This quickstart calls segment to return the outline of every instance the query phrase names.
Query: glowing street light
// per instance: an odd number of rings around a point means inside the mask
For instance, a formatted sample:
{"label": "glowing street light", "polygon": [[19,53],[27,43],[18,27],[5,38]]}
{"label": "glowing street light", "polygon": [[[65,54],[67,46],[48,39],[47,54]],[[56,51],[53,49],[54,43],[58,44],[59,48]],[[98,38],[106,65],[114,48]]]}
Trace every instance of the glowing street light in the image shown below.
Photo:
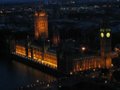
{"label": "glowing street light", "polygon": [[50,40],[46,40],[49,42],[50,42]]}
{"label": "glowing street light", "polygon": [[112,67],[115,65],[111,64],[111,68]]}
{"label": "glowing street light", "polygon": [[86,47],[83,47],[81,48],[83,52],[84,51],[86,50]]}

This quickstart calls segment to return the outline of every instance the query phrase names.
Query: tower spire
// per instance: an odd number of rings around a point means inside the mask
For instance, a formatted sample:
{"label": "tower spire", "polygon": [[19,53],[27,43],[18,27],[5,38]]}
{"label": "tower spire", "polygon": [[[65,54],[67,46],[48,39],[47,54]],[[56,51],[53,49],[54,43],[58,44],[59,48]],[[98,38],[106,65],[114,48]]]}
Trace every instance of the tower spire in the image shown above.
{"label": "tower spire", "polygon": [[104,62],[104,66],[107,68],[110,68],[111,66],[111,30],[109,26],[109,21],[108,23],[109,19],[106,17],[106,13],[105,15],[105,18],[103,18],[101,27],[100,31],[100,35],[101,49],[101,57]]}
{"label": "tower spire", "polygon": [[39,9],[35,14],[35,38],[38,39],[43,38],[44,36],[45,39],[48,38],[48,17],[46,12],[45,11],[43,5],[44,7],[43,2],[43,0],[39,0],[40,6],[39,4]]}
{"label": "tower spire", "polygon": [[44,5],[43,4],[43,0],[39,0],[40,5],[39,6],[39,10],[43,10]]}

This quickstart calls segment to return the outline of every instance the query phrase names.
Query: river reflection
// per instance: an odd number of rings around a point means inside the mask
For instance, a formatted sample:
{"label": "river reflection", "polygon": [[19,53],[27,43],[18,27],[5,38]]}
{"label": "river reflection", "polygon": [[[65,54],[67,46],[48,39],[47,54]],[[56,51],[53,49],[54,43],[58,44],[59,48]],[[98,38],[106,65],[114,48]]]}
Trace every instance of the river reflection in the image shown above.
{"label": "river reflection", "polygon": [[16,87],[24,86],[28,84],[30,84],[36,81],[36,80],[45,81],[49,81],[56,80],[56,78],[52,76],[42,72],[39,70],[33,68],[27,65],[21,63],[14,60],[10,60],[3,58],[1,59],[0,60],[0,90],[12,90],[18,88]]}

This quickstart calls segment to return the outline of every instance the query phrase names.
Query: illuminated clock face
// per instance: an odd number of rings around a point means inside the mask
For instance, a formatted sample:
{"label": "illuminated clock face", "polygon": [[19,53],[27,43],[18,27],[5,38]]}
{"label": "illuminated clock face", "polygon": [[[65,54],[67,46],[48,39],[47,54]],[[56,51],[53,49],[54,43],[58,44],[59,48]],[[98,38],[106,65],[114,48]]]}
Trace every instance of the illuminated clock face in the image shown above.
{"label": "illuminated clock face", "polygon": [[102,33],[100,34],[102,38],[104,37],[104,33]]}
{"label": "illuminated clock face", "polygon": [[110,37],[110,33],[108,33],[110,32],[106,33],[106,37],[109,38]]}

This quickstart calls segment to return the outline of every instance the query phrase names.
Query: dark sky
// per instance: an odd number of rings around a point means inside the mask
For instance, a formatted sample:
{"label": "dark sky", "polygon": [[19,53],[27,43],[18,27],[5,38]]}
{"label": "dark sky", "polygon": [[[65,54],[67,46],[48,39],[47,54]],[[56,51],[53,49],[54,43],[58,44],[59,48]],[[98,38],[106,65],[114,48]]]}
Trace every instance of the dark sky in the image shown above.
{"label": "dark sky", "polygon": [[[40,0],[0,0],[0,5],[1,3],[14,3],[14,2],[18,2],[19,3],[19,2],[35,2]],[[98,1],[116,1],[116,0],[98,0]],[[92,1],[92,0],[88,0],[88,1]],[[97,0],[93,0],[93,1],[97,1]],[[46,0],[44,0],[45,2]],[[84,0],[81,0],[84,1]],[[85,0],[86,1],[86,0]]]}
{"label": "dark sky", "polygon": [[21,2],[35,2],[39,0],[0,0],[0,3],[8,3]]}

